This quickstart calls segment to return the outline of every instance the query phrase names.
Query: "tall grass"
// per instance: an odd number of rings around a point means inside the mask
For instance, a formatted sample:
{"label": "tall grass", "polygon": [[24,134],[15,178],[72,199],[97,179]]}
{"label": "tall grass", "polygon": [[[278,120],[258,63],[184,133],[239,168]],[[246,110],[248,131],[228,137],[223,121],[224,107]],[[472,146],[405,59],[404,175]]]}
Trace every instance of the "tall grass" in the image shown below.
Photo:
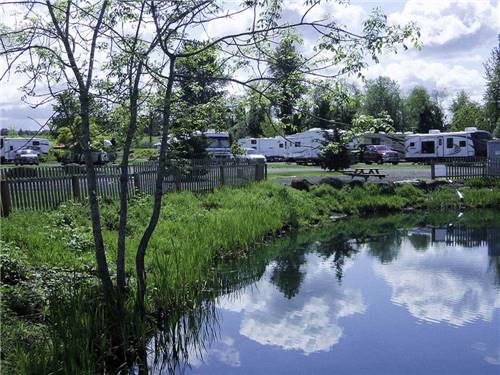
{"label": "tall grass", "polygon": [[[306,227],[310,224],[325,223],[333,211],[358,215],[397,212],[407,207],[447,210],[468,207],[500,207],[500,192],[496,189],[462,189],[463,201],[453,189],[443,189],[428,193],[409,185],[393,188],[371,185],[360,188],[336,190],[326,185],[316,186],[308,193],[267,182],[238,189],[220,189],[208,194],[178,193],[165,196],[158,225],[147,250],[146,263],[148,278],[147,306],[150,312],[161,310],[168,313],[192,310],[201,306],[199,302],[252,281],[263,272],[268,260],[280,251],[278,244],[289,239],[276,241],[276,246],[261,246],[284,228]],[[47,369],[62,368],[73,373],[76,369],[91,370],[96,362],[111,361],[103,353],[111,344],[106,333],[108,318],[103,313],[93,271],[95,265],[88,209],[85,205],[68,202],[53,212],[15,212],[7,219],[2,219],[2,324],[10,328],[2,331],[2,350],[8,370],[30,373],[30,369]],[[131,203],[127,233],[127,272],[132,293],[129,304],[133,302],[134,274],[134,253],[150,215],[151,197],[136,197]],[[389,230],[402,225],[414,225],[416,218],[424,214],[363,221],[359,220],[335,223],[328,231],[358,238],[366,238],[381,230]],[[103,202],[101,215],[107,254],[113,273],[118,219],[118,202]],[[132,336],[133,309],[126,305],[120,329],[124,337]],[[225,265],[235,261],[244,263],[237,273],[224,273]],[[150,326],[144,330],[156,331]]]}

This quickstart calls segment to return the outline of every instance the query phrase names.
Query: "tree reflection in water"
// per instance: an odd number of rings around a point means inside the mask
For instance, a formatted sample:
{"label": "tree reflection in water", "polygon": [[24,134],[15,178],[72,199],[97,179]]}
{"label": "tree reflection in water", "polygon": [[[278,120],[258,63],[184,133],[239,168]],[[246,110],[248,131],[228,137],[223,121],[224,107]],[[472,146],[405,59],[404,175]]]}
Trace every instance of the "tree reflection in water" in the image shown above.
{"label": "tree reflection in water", "polygon": [[[192,304],[190,308],[170,310],[159,317],[155,333],[149,340],[141,355],[148,364],[148,369],[141,369],[140,373],[183,373],[194,364],[199,365],[205,357],[210,356],[210,347],[221,340],[219,311],[216,307],[220,296],[238,301],[238,292],[259,280],[267,269],[270,273],[269,280],[283,295],[286,299],[291,300],[298,296],[306,275],[307,253],[314,253],[325,259],[331,259],[336,278],[340,284],[344,275],[344,267],[347,261],[360,251],[361,244],[367,244],[366,251],[384,265],[399,263],[394,261],[400,256],[403,262],[408,256],[399,250],[405,238],[417,253],[425,252],[433,242],[441,242],[448,247],[453,243],[452,238],[457,238],[463,246],[469,237],[475,239],[478,234],[473,230],[447,226],[431,228],[420,226],[413,230],[384,230],[372,232],[381,234],[376,237],[363,235],[356,239],[356,235],[349,231],[337,232],[317,232],[304,238],[299,235],[291,235],[272,244],[270,250],[248,258],[243,262],[237,262],[219,267],[211,282],[212,287],[207,289],[200,301]],[[490,265],[499,283],[500,267],[498,228],[488,228],[481,236],[488,244],[488,252]]]}

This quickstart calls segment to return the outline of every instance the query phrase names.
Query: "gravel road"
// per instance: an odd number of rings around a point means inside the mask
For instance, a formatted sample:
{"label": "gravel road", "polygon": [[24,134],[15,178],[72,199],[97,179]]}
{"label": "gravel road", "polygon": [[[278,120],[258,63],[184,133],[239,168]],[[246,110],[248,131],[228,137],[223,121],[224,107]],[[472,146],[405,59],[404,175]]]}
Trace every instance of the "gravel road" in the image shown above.
{"label": "gravel road", "polygon": [[[382,179],[370,177],[367,182],[390,182],[413,179],[423,179],[427,180],[431,179],[431,173],[430,168],[413,168],[409,167],[401,168],[389,168],[385,169],[380,167],[380,173],[386,175],[386,177]],[[317,183],[325,176],[302,176],[296,177],[290,176],[276,179],[273,181],[283,184],[289,185],[294,178],[306,179],[312,183]],[[280,172],[305,172],[304,169],[284,169]],[[348,176],[334,176],[346,181],[350,181],[352,177]],[[353,179],[359,179],[364,181],[364,178],[356,177]],[[312,168],[309,170],[322,170],[320,169]]]}

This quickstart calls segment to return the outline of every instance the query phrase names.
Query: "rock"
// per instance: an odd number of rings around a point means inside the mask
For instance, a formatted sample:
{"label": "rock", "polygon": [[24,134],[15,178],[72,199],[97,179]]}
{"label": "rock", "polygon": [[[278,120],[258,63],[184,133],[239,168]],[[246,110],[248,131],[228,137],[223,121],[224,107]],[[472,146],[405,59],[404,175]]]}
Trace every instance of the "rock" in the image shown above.
{"label": "rock", "polygon": [[293,179],[291,182],[291,187],[296,189],[298,190],[307,191],[307,192],[311,189],[309,188],[313,185],[306,179]]}
{"label": "rock", "polygon": [[425,189],[428,191],[436,190],[436,189],[449,184],[447,183],[449,182],[442,180],[433,180],[428,182],[427,181]]}
{"label": "rock", "polygon": [[325,177],[321,179],[319,183],[329,185],[336,189],[340,189],[342,188],[344,184],[342,180],[338,178],[332,177]]}
{"label": "rock", "polygon": [[364,185],[363,181],[359,180],[352,180],[348,182],[349,187],[351,188],[360,187],[362,188]]}

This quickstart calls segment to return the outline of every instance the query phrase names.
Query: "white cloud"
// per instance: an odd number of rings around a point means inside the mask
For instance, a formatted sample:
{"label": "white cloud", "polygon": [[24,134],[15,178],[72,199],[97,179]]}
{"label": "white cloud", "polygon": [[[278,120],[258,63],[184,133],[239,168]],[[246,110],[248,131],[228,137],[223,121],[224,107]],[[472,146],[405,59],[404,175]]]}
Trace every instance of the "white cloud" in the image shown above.
{"label": "white cloud", "polygon": [[416,22],[421,28],[423,46],[442,46],[470,36],[478,35],[484,29],[497,30],[500,25],[500,6],[494,7],[489,0],[471,0],[467,1],[461,0],[437,0],[432,1],[416,0],[410,0],[406,2],[403,11],[392,13],[389,17],[389,22],[399,23]]}
{"label": "white cloud", "polygon": [[492,321],[496,309],[500,307],[500,300],[491,275],[485,268],[488,263],[486,253],[477,249],[467,249],[457,246],[450,250],[445,244],[437,244],[423,253],[416,251],[407,239],[402,244],[398,262],[383,265],[378,263],[374,263],[374,271],[384,279],[392,288],[392,302],[405,307],[415,318],[426,322],[445,323],[455,326],[463,326],[476,320]]}
{"label": "white cloud", "polygon": [[306,355],[316,352],[329,350],[342,338],[342,329],[339,323],[340,319],[351,315],[365,312],[366,308],[360,291],[337,286],[335,271],[331,268],[332,258],[325,260],[314,254],[307,254],[306,275],[298,294],[290,300],[286,299],[269,280],[274,265],[269,266],[264,277],[256,284],[257,294],[252,287],[244,291],[234,300],[222,299],[220,306],[226,310],[243,312],[243,319],[239,330],[241,334],[263,345],[275,345],[287,350],[300,350]]}
{"label": "white cloud", "polygon": [[[347,3],[341,4],[337,2],[332,1],[328,2],[322,2],[311,9],[307,14],[305,20],[308,21],[333,20],[351,31],[356,32],[360,30],[363,21],[367,14],[362,6]],[[294,12],[300,17],[309,9],[309,6],[300,1],[292,1],[286,4],[285,8]]]}
{"label": "white cloud", "polygon": [[373,79],[380,75],[387,76],[395,80],[400,84],[403,94],[406,94],[417,85],[425,86],[430,92],[437,90],[445,94],[445,103],[450,102],[452,97],[461,90],[468,92],[473,100],[481,101],[484,91],[485,83],[482,71],[472,68],[468,68],[458,63],[434,61],[430,59],[414,58],[407,56],[402,56],[383,59],[381,64],[369,67],[366,72],[366,78]]}

